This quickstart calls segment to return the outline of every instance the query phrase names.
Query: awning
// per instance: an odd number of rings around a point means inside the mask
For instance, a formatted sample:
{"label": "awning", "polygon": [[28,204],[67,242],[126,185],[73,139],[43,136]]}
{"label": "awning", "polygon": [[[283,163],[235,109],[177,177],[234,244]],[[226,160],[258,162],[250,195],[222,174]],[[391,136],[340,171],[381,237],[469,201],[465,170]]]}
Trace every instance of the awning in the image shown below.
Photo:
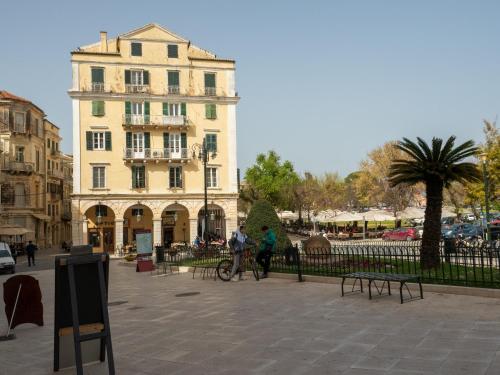
{"label": "awning", "polygon": [[33,231],[26,228],[22,227],[12,224],[2,224],[4,225],[0,225],[0,235],[14,236],[15,235],[24,235],[28,233],[33,233]]}
{"label": "awning", "polygon": [[46,221],[50,221],[51,219],[51,217],[45,214],[43,214],[33,213],[32,216],[40,220]]}

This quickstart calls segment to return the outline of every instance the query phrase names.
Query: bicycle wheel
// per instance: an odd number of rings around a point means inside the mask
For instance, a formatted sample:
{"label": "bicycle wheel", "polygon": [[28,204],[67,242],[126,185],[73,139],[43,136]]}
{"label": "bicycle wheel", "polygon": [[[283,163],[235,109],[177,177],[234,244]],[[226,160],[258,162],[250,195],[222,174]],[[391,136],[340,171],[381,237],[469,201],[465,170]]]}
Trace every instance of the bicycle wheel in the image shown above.
{"label": "bicycle wheel", "polygon": [[223,281],[230,281],[231,277],[231,273],[233,265],[233,264],[232,260],[228,259],[224,259],[219,262],[216,269],[218,277]]}
{"label": "bicycle wheel", "polygon": [[257,282],[258,280],[259,282],[259,275],[257,265],[255,260],[254,259],[251,263],[252,267],[252,271],[254,276]]}

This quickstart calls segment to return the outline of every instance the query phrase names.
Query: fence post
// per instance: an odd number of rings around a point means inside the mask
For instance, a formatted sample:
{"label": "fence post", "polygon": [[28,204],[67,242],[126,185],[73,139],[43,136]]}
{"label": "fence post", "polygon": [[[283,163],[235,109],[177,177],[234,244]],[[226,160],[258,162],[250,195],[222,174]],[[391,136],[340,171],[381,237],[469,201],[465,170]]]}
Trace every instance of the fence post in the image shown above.
{"label": "fence post", "polygon": [[305,281],[303,279],[301,265],[300,254],[299,249],[297,244],[296,243],[294,247],[296,256],[297,263],[298,281],[301,282]]}

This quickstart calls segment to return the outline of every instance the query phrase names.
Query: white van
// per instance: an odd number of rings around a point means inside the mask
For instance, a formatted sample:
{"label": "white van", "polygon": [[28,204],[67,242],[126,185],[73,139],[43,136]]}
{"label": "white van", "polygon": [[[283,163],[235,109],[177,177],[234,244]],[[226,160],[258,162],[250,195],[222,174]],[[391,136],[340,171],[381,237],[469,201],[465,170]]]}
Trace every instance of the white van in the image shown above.
{"label": "white van", "polygon": [[11,254],[11,252],[10,248],[8,244],[4,242],[0,242],[0,272],[8,272],[12,274],[16,273],[15,272],[15,262]]}

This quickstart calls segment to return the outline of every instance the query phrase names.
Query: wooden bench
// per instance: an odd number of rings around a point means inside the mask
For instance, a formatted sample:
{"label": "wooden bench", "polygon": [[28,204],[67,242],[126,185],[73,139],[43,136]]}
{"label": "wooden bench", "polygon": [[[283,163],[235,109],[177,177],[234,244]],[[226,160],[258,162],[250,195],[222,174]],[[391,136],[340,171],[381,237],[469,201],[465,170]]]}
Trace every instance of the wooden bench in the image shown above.
{"label": "wooden bench", "polygon": [[[355,273],[344,274],[342,277],[342,282],[341,286],[342,292],[342,297],[345,295],[344,290],[344,283],[347,278],[355,279],[352,289],[350,293],[359,292],[363,293],[363,279],[368,280],[369,294],[369,299],[372,299],[371,287],[372,283],[375,287],[379,295],[381,295],[385,286],[387,285],[388,295],[391,295],[390,282],[398,282],[400,285],[400,300],[402,305],[406,301],[410,301],[417,298],[413,297],[406,283],[409,282],[419,283],[420,299],[423,299],[423,291],[420,276],[417,275],[407,274],[379,273],[375,272],[353,272]],[[403,296],[403,286],[407,289],[410,298],[404,299]],[[353,290],[358,279],[360,283],[360,290]],[[376,284],[375,281],[382,281],[383,283],[380,289]]]}

